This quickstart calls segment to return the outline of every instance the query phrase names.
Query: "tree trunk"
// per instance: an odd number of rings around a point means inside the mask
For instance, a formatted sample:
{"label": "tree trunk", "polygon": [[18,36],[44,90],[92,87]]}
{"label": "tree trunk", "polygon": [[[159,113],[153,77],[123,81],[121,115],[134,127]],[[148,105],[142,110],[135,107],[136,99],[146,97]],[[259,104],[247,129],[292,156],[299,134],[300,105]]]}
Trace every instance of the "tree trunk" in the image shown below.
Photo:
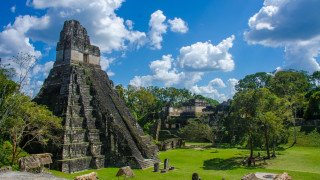
{"label": "tree trunk", "polygon": [[15,158],[16,154],[16,144],[13,140],[12,149],[13,147],[12,153],[12,157],[11,166],[13,166],[15,161],[16,156]]}
{"label": "tree trunk", "polygon": [[252,135],[249,129],[249,134],[250,148],[250,157],[253,157],[253,146]]}
{"label": "tree trunk", "polygon": [[296,132],[296,109],[295,107],[294,118],[294,143],[295,145],[297,141]]}
{"label": "tree trunk", "polygon": [[274,135],[273,138],[273,152],[272,157],[276,157],[276,151],[275,153],[276,145],[276,141]]}
{"label": "tree trunk", "polygon": [[264,128],[265,134],[264,132],[265,135],[266,143],[267,157],[270,158],[269,146],[269,142],[267,130],[267,126],[268,125],[264,124]]}

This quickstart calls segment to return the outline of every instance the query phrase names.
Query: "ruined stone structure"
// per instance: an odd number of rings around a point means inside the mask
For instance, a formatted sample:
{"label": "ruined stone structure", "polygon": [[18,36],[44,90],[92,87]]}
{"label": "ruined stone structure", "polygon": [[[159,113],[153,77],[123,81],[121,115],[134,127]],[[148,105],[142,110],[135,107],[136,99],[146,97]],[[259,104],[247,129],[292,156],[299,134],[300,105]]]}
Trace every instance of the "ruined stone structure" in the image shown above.
{"label": "ruined stone structure", "polygon": [[211,105],[205,100],[203,99],[190,99],[188,103],[184,103],[182,107],[178,108],[173,107],[169,104],[167,107],[163,107],[162,109],[166,116],[171,117],[189,117],[193,118],[202,114],[205,113],[203,110]]}
{"label": "ruined stone structure", "polygon": [[19,158],[18,161],[19,169],[20,167],[21,171],[26,171],[35,168],[40,168],[39,171],[41,173],[42,173],[44,169],[44,165],[48,165],[52,163],[52,158],[51,160],[52,154],[48,153],[44,153],[42,154],[36,154],[29,156]]}
{"label": "ruined stone structure", "polygon": [[[188,118],[195,118],[205,114],[210,114],[213,112],[208,110],[211,106],[206,100],[202,99],[190,99],[188,103],[184,103],[182,107],[176,108],[169,104],[168,106],[162,108],[162,112],[163,112],[166,118],[164,122],[164,128],[167,129],[178,129],[186,125],[186,122]],[[175,119],[175,121],[171,120]]]}
{"label": "ruined stone structure", "polygon": [[38,95],[34,100],[36,103],[47,105],[50,110],[56,115],[63,118],[63,124],[65,128],[63,132],[63,139],[60,147],[49,148],[53,154],[55,168],[64,172],[71,173],[96,168],[96,169],[111,166],[130,166],[134,168],[142,169],[153,166],[153,164],[160,161],[157,155],[158,150],[156,145],[153,145],[151,137],[145,135],[142,129],[126,106],[124,101],[120,98],[106,72],[100,69],[100,51],[98,47],[91,45],[86,29],[82,27],[78,21],[72,20],[64,22],[64,27],[60,34],[60,41],[57,45],[56,58],[55,64]]}
{"label": "ruined stone structure", "polygon": [[172,139],[168,139],[163,141],[162,142],[157,144],[159,150],[161,151],[165,151],[178,148],[182,148],[185,147],[185,139],[177,138],[170,138]]}

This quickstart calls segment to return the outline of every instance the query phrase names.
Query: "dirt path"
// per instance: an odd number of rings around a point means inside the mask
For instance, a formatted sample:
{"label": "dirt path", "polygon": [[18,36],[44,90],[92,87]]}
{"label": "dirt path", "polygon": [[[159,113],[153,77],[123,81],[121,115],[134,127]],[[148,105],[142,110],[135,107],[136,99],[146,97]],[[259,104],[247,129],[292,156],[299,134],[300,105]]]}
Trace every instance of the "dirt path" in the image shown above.
{"label": "dirt path", "polygon": [[27,172],[11,171],[10,172],[2,173],[0,173],[0,179],[3,180],[66,180],[68,179],[61,178],[45,173],[41,173],[35,174]]}

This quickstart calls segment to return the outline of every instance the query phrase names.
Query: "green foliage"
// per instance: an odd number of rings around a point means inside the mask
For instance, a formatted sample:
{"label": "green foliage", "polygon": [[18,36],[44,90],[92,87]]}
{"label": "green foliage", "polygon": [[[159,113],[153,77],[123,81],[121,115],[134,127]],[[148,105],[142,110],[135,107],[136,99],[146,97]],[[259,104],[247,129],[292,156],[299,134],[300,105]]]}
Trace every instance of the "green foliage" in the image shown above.
{"label": "green foliage", "polygon": [[273,76],[264,72],[259,72],[254,74],[245,76],[245,78],[240,80],[239,81],[235,88],[237,91],[246,90],[251,90],[259,88],[266,88],[270,87],[270,84],[272,77]]}
{"label": "green foliage", "polygon": [[[7,166],[12,166],[11,162],[13,157],[12,151],[13,153],[13,148],[12,144],[8,141],[3,141],[5,142],[0,143],[0,167]],[[27,155],[29,154],[24,151],[22,151],[17,157],[16,159],[20,159],[18,158],[22,157],[29,156]],[[18,169],[18,166],[16,160],[13,165],[13,169]],[[19,148],[18,146],[18,150],[21,150],[20,146]]]}
{"label": "green foliage", "polygon": [[31,143],[38,142],[46,145],[49,139],[53,143],[59,143],[60,137],[56,133],[63,128],[61,124],[62,119],[55,116],[48,110],[46,106],[38,105],[30,100],[30,97],[26,96],[22,94],[18,94],[7,99],[5,106],[13,105],[10,110],[7,117],[4,122],[2,128],[2,134],[6,136],[11,143],[13,147],[12,152],[12,159],[11,163],[14,164],[16,159],[23,151],[23,149]]}
{"label": "green foliage", "polygon": [[281,142],[287,138],[286,133],[287,125],[292,119],[292,114],[288,110],[288,106],[290,105],[286,99],[278,97],[266,88],[258,88],[245,88],[238,92],[234,97],[231,107],[231,113],[232,117],[230,121],[230,117],[227,126],[229,132],[234,132],[234,126],[236,126],[237,133],[236,136],[239,137],[239,142],[244,142],[246,139],[250,146],[251,152],[252,157],[254,146],[263,147],[263,143],[265,143],[265,147],[267,151],[268,156],[270,156],[269,151],[269,144],[271,140],[275,144]]}
{"label": "green foliage", "polygon": [[12,57],[12,61],[21,69],[25,69],[25,74],[21,74],[15,79],[18,79],[18,83],[11,80],[13,76],[13,71],[5,68],[5,66],[0,66],[0,89],[1,93],[0,102],[0,143],[2,143],[1,160],[1,164],[8,164],[8,160],[10,159],[10,164],[15,166],[17,158],[24,154],[24,148],[32,143],[39,142],[37,143],[47,144],[49,140],[52,143],[59,143],[60,137],[58,133],[62,128],[61,119],[53,115],[45,106],[39,105],[31,101],[30,97],[19,92],[25,78],[26,78],[31,66],[29,61],[33,56],[26,54],[20,54],[16,57]]}
{"label": "green foliage", "polygon": [[205,97],[201,95],[196,95],[196,98],[199,99],[203,99],[207,101],[212,107],[214,107],[220,104],[218,101],[207,97]]}
{"label": "green foliage", "polygon": [[[320,126],[297,126],[297,141],[295,145],[295,146],[302,147],[315,147],[319,148],[320,146]],[[284,146],[286,147],[290,147],[294,141],[294,128],[289,128],[289,131],[290,135],[287,144]]]}
{"label": "green foliage", "polygon": [[303,71],[295,71],[291,70],[289,71],[280,71],[276,73],[274,78],[272,80],[271,85],[271,89],[276,95],[280,97],[284,97],[289,96],[290,99],[295,93],[305,93],[309,90],[311,86],[309,82],[309,76]]}
{"label": "green foliage", "polygon": [[209,141],[213,143],[214,143],[215,136],[213,132],[213,129],[206,123],[199,121],[193,120],[189,120],[188,123],[189,124],[182,128],[180,128],[178,132],[180,137],[184,138],[189,141],[193,142],[197,142],[205,140]]}
{"label": "green foliage", "polygon": [[179,89],[172,87],[161,88],[157,87],[150,86],[149,88],[148,86],[148,90],[153,93],[154,96],[160,101],[161,107],[163,107],[168,104],[172,104],[175,107],[181,107],[183,103],[188,102],[190,98],[191,99],[195,98],[195,95],[188,90],[184,88],[185,89]]}
{"label": "green foliage", "polygon": [[[4,131],[4,122],[7,117],[9,112],[11,108],[11,105],[7,106],[6,102],[8,98],[14,95],[14,93],[17,93],[18,89],[18,84],[13,81],[10,79],[12,76],[13,72],[12,70],[3,68],[0,66],[0,109],[0,131]],[[0,133],[0,139],[4,138],[3,135],[3,133]]]}
{"label": "green foliage", "polygon": [[310,97],[308,105],[304,114],[305,119],[309,120],[316,119],[320,119],[320,91],[316,92]]}
{"label": "green foliage", "polygon": [[195,96],[189,91],[185,89],[178,89],[171,87],[163,88],[155,87],[151,86],[146,88],[142,87],[137,87],[129,85],[126,89],[120,84],[115,87],[120,97],[125,100],[126,104],[132,112],[138,122],[143,128],[146,133],[148,133],[149,127],[153,122],[156,119],[162,118],[161,114],[162,110],[162,107],[166,106],[169,103],[176,107],[183,106],[181,105],[189,100]]}

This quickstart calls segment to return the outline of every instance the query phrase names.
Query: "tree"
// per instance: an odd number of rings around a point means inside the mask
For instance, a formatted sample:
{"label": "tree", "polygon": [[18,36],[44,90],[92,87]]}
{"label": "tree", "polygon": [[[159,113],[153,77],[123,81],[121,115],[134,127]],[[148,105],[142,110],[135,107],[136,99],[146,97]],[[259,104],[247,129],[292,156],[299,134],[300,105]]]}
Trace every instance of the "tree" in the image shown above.
{"label": "tree", "polygon": [[29,96],[21,94],[11,97],[6,100],[6,105],[11,104],[19,104],[19,106],[13,106],[4,123],[5,131],[3,131],[8,137],[12,145],[12,157],[11,164],[13,165],[16,161],[16,159],[23,150],[29,145],[36,142],[45,145],[49,140],[53,143],[57,144],[61,137],[57,134],[63,128],[61,123],[62,119],[55,116],[45,106],[39,105],[31,101]]}
{"label": "tree", "polygon": [[257,73],[245,76],[245,78],[241,79],[235,87],[235,89],[238,91],[245,90],[251,90],[259,88],[268,88],[270,87],[270,83],[273,76],[267,73],[263,72],[259,72]]}
{"label": "tree", "polygon": [[311,97],[310,97],[307,108],[304,115],[305,119],[309,120],[316,119],[320,119],[320,91],[315,92]]}
{"label": "tree", "polygon": [[182,106],[182,104],[189,101],[189,99],[191,99],[195,98],[195,95],[188,90],[186,89],[179,89],[172,87],[160,88],[151,86],[147,88],[153,93],[153,94],[161,103],[162,107],[170,103],[171,104],[176,107],[178,107]]}
{"label": "tree", "polygon": [[250,146],[250,157],[253,157],[253,137],[256,132],[257,128],[257,123],[255,118],[254,117],[254,113],[255,113],[254,109],[253,96],[253,91],[251,90],[242,90],[235,94],[234,99],[231,105],[231,115],[234,120],[235,120],[234,124],[236,124],[238,128],[238,135],[243,137],[242,138],[248,137],[248,143]]}
{"label": "tree", "polygon": [[214,146],[215,135],[212,128],[210,127],[208,123],[202,122],[199,118],[198,120],[194,120],[190,119],[189,121],[188,119],[188,125],[187,125],[184,127],[179,129],[179,133],[180,137],[182,137],[188,140],[189,141],[194,142],[199,141],[204,139],[210,141]]}
{"label": "tree", "polygon": [[284,131],[283,127],[284,123],[288,116],[287,110],[287,106],[288,104],[286,100],[282,98],[278,98],[276,95],[271,93],[268,89],[264,88],[261,88],[253,90],[253,98],[255,110],[255,118],[257,119],[258,125],[261,124],[264,133],[266,152],[267,150],[267,157],[270,158],[269,144],[270,138],[271,137],[273,141],[274,147],[273,155],[275,155],[275,148],[276,138],[282,134],[280,133]]}
{"label": "tree", "polygon": [[[6,69],[7,65],[0,64],[0,89],[1,93],[0,106],[0,132],[1,144],[8,144],[8,140],[11,146],[5,146],[12,150],[11,165],[15,163],[18,156],[22,153],[25,148],[32,143],[38,142],[46,145],[49,140],[52,143],[57,143],[60,138],[56,133],[62,130],[61,119],[52,115],[52,113],[44,106],[38,105],[34,102],[31,101],[30,97],[23,94],[20,91],[26,83],[25,82],[35,62],[36,58],[28,53],[19,53],[18,56],[15,56],[9,60],[14,63],[18,72],[14,73],[13,69]],[[17,80],[16,82],[11,79]]]}
{"label": "tree", "polygon": [[297,112],[303,115],[303,109],[305,106],[306,99],[305,98],[306,93],[310,90],[311,87],[309,83],[309,76],[303,71],[296,71],[290,70],[288,71],[283,71],[277,72],[271,82],[271,91],[277,95],[279,97],[284,98],[288,100],[289,104],[288,108],[291,110],[294,119],[292,121],[294,125],[295,137],[294,143],[296,143],[296,135],[295,120],[297,116]]}
{"label": "tree", "polygon": [[253,99],[255,106],[255,111],[254,118],[256,118],[260,125],[261,124],[262,124],[264,133],[266,149],[267,153],[267,157],[270,158],[269,146],[269,142],[268,129],[269,125],[273,119],[268,117],[270,117],[270,112],[275,98],[277,97],[273,96],[272,96],[269,90],[265,88],[260,88],[258,89],[253,90]]}
{"label": "tree", "polygon": [[156,119],[159,119],[161,111],[162,106],[161,108],[159,101],[153,94],[150,90],[149,88],[139,87],[128,85],[128,88],[126,89],[121,85],[117,85],[116,88],[120,97],[125,100],[126,104],[129,108],[138,122],[143,128],[146,133],[148,133],[149,125],[153,123]]}
{"label": "tree", "polygon": [[[9,64],[1,64],[0,67],[0,71],[1,89],[0,87],[1,94],[0,105],[1,111],[0,109],[1,115],[0,120],[0,127],[4,127],[1,124],[2,123],[4,122],[8,115],[15,106],[20,106],[20,104],[14,104],[15,102],[12,104],[8,104],[5,106],[3,106],[4,103],[6,98],[8,97],[17,95],[26,83],[25,81],[29,75],[30,72],[34,66],[37,59],[34,55],[27,53],[20,52],[17,56],[14,56],[8,60],[12,62],[16,69],[12,68],[8,69],[7,67],[13,65]],[[15,81],[11,80],[13,79],[17,80]]]}
{"label": "tree", "polygon": [[194,96],[191,92],[185,89],[177,89],[172,87],[162,88],[150,86],[146,88],[144,87],[137,87],[130,85],[125,89],[121,84],[116,86],[116,90],[117,90],[120,97],[125,100],[126,104],[132,112],[135,117],[140,125],[140,126],[144,127],[144,131],[147,132],[149,125],[153,123],[157,119],[162,118],[162,107],[164,107],[169,103],[176,107],[180,106]]}
{"label": "tree", "polygon": [[266,118],[270,118],[269,123],[269,127],[270,137],[272,137],[273,148],[273,152],[272,156],[274,157],[276,156],[275,151],[276,147],[278,143],[286,143],[288,139],[289,135],[289,127],[291,124],[292,114],[291,110],[287,108],[289,104],[289,102],[284,98],[276,98],[274,102],[273,104],[272,102],[272,110],[268,112],[267,111]]}
{"label": "tree", "polygon": [[0,102],[0,131],[4,131],[4,126],[3,124],[8,114],[11,109],[10,106],[8,108],[5,104],[7,98],[11,96],[18,91],[18,84],[14,82],[14,81],[10,79],[12,76],[12,70],[8,69],[6,69],[2,66],[0,69],[0,95],[1,93]]}

